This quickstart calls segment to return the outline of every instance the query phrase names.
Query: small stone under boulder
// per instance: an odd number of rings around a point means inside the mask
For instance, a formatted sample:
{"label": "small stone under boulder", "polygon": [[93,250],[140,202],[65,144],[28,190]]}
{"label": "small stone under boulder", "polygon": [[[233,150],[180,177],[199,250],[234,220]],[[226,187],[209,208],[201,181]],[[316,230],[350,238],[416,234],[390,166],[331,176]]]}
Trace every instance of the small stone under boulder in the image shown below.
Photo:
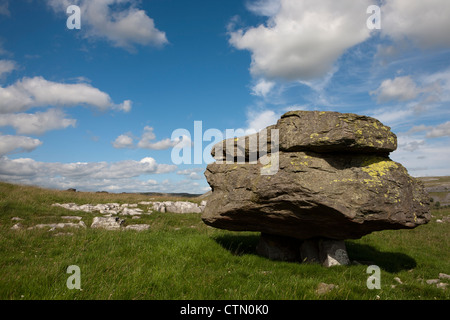
{"label": "small stone under boulder", "polygon": [[256,250],[259,255],[266,257],[272,260],[277,260],[294,262],[313,263],[319,263],[327,267],[338,265],[348,265],[350,262],[344,241],[320,238],[316,239],[301,240],[293,238],[273,235],[262,233]]}

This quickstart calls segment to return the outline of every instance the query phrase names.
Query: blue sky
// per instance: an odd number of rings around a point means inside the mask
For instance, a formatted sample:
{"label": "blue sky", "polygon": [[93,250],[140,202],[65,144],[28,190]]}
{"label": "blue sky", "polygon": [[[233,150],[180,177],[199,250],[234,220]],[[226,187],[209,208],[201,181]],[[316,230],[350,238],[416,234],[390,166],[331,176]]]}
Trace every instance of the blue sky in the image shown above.
{"label": "blue sky", "polygon": [[[240,1],[124,0],[0,0],[0,180],[62,189],[73,188],[88,191],[149,191],[202,193],[210,189],[203,175],[207,163],[175,164],[171,155],[175,141],[171,140],[173,131],[181,127],[190,132],[194,141],[194,121],[202,121],[202,129],[260,129],[275,122],[286,111],[299,109],[348,112],[373,116],[392,128],[398,137],[399,147],[390,157],[404,165],[413,176],[450,175],[450,33],[441,31],[450,29],[450,3],[446,0],[371,0],[244,0]],[[80,7],[81,29],[67,29],[68,5],[76,5]],[[367,8],[374,4],[380,7],[381,29],[369,29]],[[202,149],[210,143],[205,140]]]}

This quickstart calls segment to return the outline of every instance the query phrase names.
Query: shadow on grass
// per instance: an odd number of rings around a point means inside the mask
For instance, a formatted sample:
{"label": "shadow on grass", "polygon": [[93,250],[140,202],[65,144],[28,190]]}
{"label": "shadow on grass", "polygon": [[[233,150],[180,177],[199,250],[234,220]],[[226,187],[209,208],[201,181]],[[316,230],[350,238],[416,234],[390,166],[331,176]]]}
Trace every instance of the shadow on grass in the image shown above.
{"label": "shadow on grass", "polygon": [[[387,272],[396,273],[405,270],[409,270],[416,267],[416,261],[406,254],[397,252],[383,252],[378,250],[373,246],[346,241],[346,246],[349,257],[351,261],[356,261],[361,264],[368,265],[376,265]],[[234,255],[239,256],[246,254],[256,254],[256,247],[259,241],[259,234],[249,235],[239,235],[231,234],[229,235],[223,235],[215,237],[214,240],[224,248],[229,251]]]}
{"label": "shadow on grass", "polygon": [[352,261],[356,261],[362,264],[371,265],[377,265],[382,269],[386,271],[391,273],[395,273],[399,272],[403,270],[409,270],[415,268],[417,264],[415,260],[409,256],[403,253],[395,252],[382,252],[378,250],[372,246],[368,245],[355,243],[346,241],[346,246],[348,255]]}
{"label": "shadow on grass", "polygon": [[215,237],[214,240],[224,248],[229,251],[234,255],[240,256],[246,254],[256,254],[256,247],[259,241],[259,234],[251,235],[236,235],[223,235]]}

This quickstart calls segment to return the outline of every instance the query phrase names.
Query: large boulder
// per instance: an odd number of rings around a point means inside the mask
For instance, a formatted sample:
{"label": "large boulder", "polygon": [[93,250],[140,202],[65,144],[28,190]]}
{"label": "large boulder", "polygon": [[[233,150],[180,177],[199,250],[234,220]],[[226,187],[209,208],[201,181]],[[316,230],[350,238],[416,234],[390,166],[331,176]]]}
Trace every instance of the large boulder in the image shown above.
{"label": "large boulder", "polygon": [[[390,128],[373,118],[363,116],[333,112],[303,111],[292,111],[283,115],[277,124],[258,134],[219,143],[212,153],[218,161],[208,165],[205,174],[212,191],[202,216],[203,221],[210,226],[237,231],[259,231],[265,234],[283,236],[302,240],[322,238],[339,240],[359,238],[374,231],[389,229],[410,229],[426,223],[430,220],[429,205],[430,199],[421,182],[411,177],[401,164],[393,161],[387,156],[397,148],[397,138]],[[246,158],[259,152],[251,147],[255,145],[249,142],[256,136],[258,141],[268,141],[267,155],[252,162],[223,162],[226,156],[240,149]],[[271,174],[261,174],[271,161],[279,166]],[[276,129],[280,141],[271,141],[271,134]],[[235,148],[224,148],[227,143]],[[239,141],[247,142],[239,146]]]}

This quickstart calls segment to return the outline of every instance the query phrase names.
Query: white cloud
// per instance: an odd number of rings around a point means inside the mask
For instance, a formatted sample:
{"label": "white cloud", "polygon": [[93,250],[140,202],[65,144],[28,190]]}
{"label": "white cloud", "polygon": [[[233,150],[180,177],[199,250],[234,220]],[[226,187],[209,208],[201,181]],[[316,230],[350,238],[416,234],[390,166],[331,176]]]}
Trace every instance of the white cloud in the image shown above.
{"label": "white cloud", "polygon": [[412,127],[408,132],[409,134],[426,131],[426,138],[436,138],[450,136],[450,121],[447,121],[447,122],[440,124],[436,126],[429,126],[421,125]]}
{"label": "white cloud", "polygon": [[[332,69],[335,62],[346,50],[368,39],[371,31],[366,27],[367,14],[365,9],[372,4],[370,0],[343,0],[339,1],[329,0],[320,1],[312,0],[280,0],[279,10],[271,9],[277,2],[269,1],[261,1],[251,4],[252,11],[267,14],[273,14],[268,20],[266,25],[261,25],[247,29],[233,30],[229,32],[230,37],[229,42],[238,49],[250,51],[252,56],[251,71],[252,75],[264,77],[268,79],[309,80],[324,76]],[[256,8],[260,5],[260,10]]]}
{"label": "white cloud", "polygon": [[118,136],[114,142],[112,143],[115,149],[116,148],[131,148],[134,146],[133,139],[130,135],[131,134],[123,134],[119,136]]}
{"label": "white cloud", "polygon": [[144,149],[157,150],[165,150],[174,147],[178,148],[182,148],[187,145],[190,145],[191,143],[190,139],[186,136],[172,140],[169,138],[164,139],[159,141],[155,141],[156,137],[153,127],[145,126],[142,136],[139,139],[138,143],[135,146],[131,133],[126,133],[121,135],[117,137],[115,141],[112,143],[115,148],[133,148],[135,147]]}
{"label": "white cloud", "polygon": [[450,33],[445,31],[450,30],[450,5],[448,0],[432,0],[422,1],[400,0],[385,0],[382,9],[382,24],[381,33],[397,41],[407,39],[412,40],[415,44],[423,48],[440,47],[448,47],[450,44]]}
{"label": "white cloud", "polygon": [[426,144],[425,140],[420,138],[408,136],[409,135],[399,135],[398,138],[398,149],[401,150],[413,152],[417,150]]}
{"label": "white cloud", "polygon": [[154,130],[152,127],[146,126],[144,128],[144,132],[141,137],[140,141],[138,142],[137,147],[145,149],[159,150],[163,150],[168,149],[175,146],[178,142],[179,141],[172,141],[171,139],[167,138],[163,140],[155,142],[152,141],[154,141],[156,137],[153,131]]}
{"label": "white cloud", "polygon": [[148,16],[145,11],[137,8],[139,1],[133,0],[47,0],[47,3],[59,14],[65,11],[69,5],[78,5],[81,10],[81,17],[82,23],[81,28],[85,36],[91,38],[104,38],[111,42],[113,46],[125,48],[129,50],[133,50],[136,44],[143,45],[149,45],[159,47],[168,43],[165,33],[157,29],[153,19]]}
{"label": "white cloud", "polygon": [[247,9],[255,14],[265,16],[274,16],[280,9],[281,3],[280,5],[280,0],[257,0],[253,1],[249,1],[245,4]]}
{"label": "white cloud", "polygon": [[2,76],[13,71],[13,70],[17,69],[17,65],[14,61],[10,60],[0,60],[0,80]]}
{"label": "white cloud", "polygon": [[190,179],[191,180],[200,180],[204,179],[204,176],[199,174],[199,172],[206,170],[203,168],[190,168],[192,169],[188,169],[177,171],[178,176],[179,175],[183,175]]}
{"label": "white cloud", "polygon": [[402,101],[406,101],[415,99],[421,92],[421,90],[412,79],[410,76],[404,76],[400,77],[397,77],[392,80],[391,79],[387,79],[383,81],[378,89],[369,93],[372,95],[377,95],[378,102],[385,102],[395,100]]}
{"label": "white cloud", "polygon": [[275,82],[271,81],[268,81],[264,79],[260,79],[253,87],[252,90],[252,94],[258,96],[265,97],[268,95],[275,85]]}
{"label": "white cloud", "polygon": [[265,128],[270,125],[276,124],[277,120],[280,118],[281,114],[275,113],[274,111],[270,110],[256,111],[258,110],[251,110],[247,112],[247,127],[246,131],[253,131],[253,130],[257,132]]}
{"label": "white cloud", "polygon": [[417,141],[417,145],[414,149],[413,144],[414,139],[408,139],[406,144],[399,144],[399,148],[390,155],[393,160],[398,162],[405,166],[410,174],[414,176],[445,176],[450,175],[448,164],[448,160],[450,157],[450,149],[448,141],[442,142],[435,141],[435,144],[428,141],[424,143],[419,140]]}
{"label": "white cloud", "polygon": [[33,107],[54,106],[65,106],[86,105],[95,107],[101,110],[112,109],[118,109],[126,112],[130,110],[131,106],[131,101],[127,100],[118,105],[114,104],[109,95],[90,85],[85,83],[66,84],[46,80],[42,77],[38,77],[28,78],[26,77],[5,88],[0,87],[0,113],[8,113],[24,111]]}
{"label": "white cloud", "polygon": [[31,138],[30,137],[10,135],[0,135],[0,157],[1,157],[7,154],[23,152],[30,152],[43,143],[40,140]]}
{"label": "white cloud", "polygon": [[393,108],[391,107],[385,107],[377,109],[367,113],[371,116],[381,121],[384,124],[392,127],[404,122],[405,121],[410,121],[410,120],[414,114],[414,109],[409,107],[402,108],[402,107]]}
{"label": "white cloud", "polygon": [[47,131],[66,128],[70,126],[74,127],[76,124],[76,119],[66,119],[64,113],[58,109],[50,109],[44,112],[37,112],[33,114],[23,113],[9,114],[5,114],[0,117],[0,126],[12,126],[18,134],[39,135]]}
{"label": "white cloud", "polygon": [[426,137],[429,138],[434,138],[441,137],[450,136],[450,121],[446,121],[448,122],[444,123],[432,128],[427,132]]}

